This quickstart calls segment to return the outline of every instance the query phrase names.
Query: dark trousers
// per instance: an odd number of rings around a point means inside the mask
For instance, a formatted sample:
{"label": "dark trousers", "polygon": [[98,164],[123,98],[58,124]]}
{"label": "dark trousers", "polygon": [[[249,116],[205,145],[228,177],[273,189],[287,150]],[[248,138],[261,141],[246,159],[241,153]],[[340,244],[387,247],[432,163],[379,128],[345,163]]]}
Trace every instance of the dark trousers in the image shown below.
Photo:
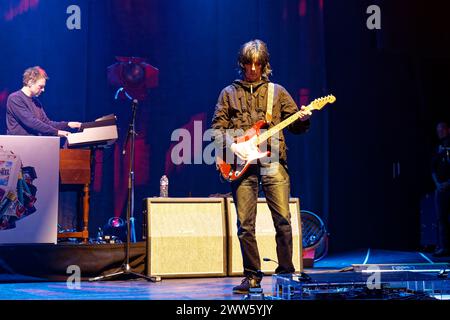
{"label": "dark trousers", "polygon": [[446,188],[445,190],[436,190],[435,197],[436,203],[436,207],[438,219],[438,244],[440,248],[445,249],[450,249],[449,236],[449,227],[450,205],[450,188]]}
{"label": "dark trousers", "polygon": [[241,179],[232,183],[232,191],[237,213],[237,221],[238,235],[243,259],[244,275],[248,277],[260,277],[261,262],[255,235],[255,228],[257,209],[258,187],[260,180],[271,213],[276,233],[276,242],[278,265],[275,273],[294,273],[295,269],[292,262],[292,235],[291,218],[289,210],[290,181],[289,176],[285,168],[280,163],[273,163],[262,166],[260,165],[252,165],[247,171]]}

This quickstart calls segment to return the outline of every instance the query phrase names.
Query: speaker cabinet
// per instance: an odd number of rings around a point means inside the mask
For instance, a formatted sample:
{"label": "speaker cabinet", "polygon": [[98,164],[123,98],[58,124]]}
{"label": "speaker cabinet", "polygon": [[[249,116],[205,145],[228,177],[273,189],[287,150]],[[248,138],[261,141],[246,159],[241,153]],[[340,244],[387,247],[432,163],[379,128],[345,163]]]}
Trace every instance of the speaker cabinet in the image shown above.
{"label": "speaker cabinet", "polygon": [[148,276],[159,276],[163,278],[217,276],[223,276],[227,273],[226,250],[226,239],[225,204],[223,198],[145,198],[144,203],[144,235],[147,245],[147,263],[146,272]]}
{"label": "speaker cabinet", "polygon": [[[277,262],[275,234],[272,217],[265,198],[259,198],[257,205],[256,236],[261,262],[261,270],[266,274],[273,274],[277,266],[276,262],[268,261],[263,261],[263,258],[269,258]],[[237,234],[237,216],[234,202],[232,198],[227,198],[228,244],[228,276],[243,275],[243,268],[242,259],[239,241]],[[302,235],[300,215],[300,206],[298,198],[291,198],[289,204],[293,237],[293,263],[296,271],[299,272],[303,271],[302,247]]]}

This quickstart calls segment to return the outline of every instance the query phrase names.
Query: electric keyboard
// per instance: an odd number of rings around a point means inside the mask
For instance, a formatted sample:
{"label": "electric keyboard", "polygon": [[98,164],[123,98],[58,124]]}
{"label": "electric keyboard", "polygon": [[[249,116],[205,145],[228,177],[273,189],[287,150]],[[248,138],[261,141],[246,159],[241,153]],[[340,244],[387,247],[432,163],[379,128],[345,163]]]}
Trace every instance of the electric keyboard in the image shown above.
{"label": "electric keyboard", "polygon": [[68,146],[72,147],[105,146],[108,146],[114,144],[118,137],[118,134],[116,122],[116,116],[113,114],[111,114],[97,119],[93,122],[82,123],[82,124],[78,133],[72,133],[67,136]]}

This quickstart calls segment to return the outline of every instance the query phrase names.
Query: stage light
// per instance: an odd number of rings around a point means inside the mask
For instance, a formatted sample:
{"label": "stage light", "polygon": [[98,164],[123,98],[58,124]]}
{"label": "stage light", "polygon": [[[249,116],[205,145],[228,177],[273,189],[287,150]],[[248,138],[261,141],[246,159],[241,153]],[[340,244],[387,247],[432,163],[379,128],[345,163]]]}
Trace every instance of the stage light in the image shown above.
{"label": "stage light", "polygon": [[97,243],[121,243],[125,241],[126,235],[126,223],[123,218],[117,217],[111,217],[108,221],[103,228],[99,228],[99,231],[97,235]]}
{"label": "stage light", "polygon": [[123,219],[119,217],[113,217],[108,220],[108,225],[113,228],[117,228],[122,227],[126,224],[125,223]]}
{"label": "stage light", "polygon": [[122,79],[123,79],[126,86],[136,87],[140,85],[144,81],[145,73],[144,69],[140,64],[132,63],[127,63],[123,65],[122,72]]}
{"label": "stage light", "polygon": [[115,57],[119,61],[107,68],[107,76],[109,84],[119,88],[116,93],[115,98],[127,98],[131,100],[135,99],[142,101],[147,97],[148,89],[153,88],[158,86],[158,80],[159,70],[146,62],[145,59],[137,57]]}

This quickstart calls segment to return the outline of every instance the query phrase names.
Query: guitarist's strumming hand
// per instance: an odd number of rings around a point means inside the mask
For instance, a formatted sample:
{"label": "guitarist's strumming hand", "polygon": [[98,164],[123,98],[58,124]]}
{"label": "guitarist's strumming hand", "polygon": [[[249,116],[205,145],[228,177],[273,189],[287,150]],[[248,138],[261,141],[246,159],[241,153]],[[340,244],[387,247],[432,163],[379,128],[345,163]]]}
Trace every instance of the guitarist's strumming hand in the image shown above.
{"label": "guitarist's strumming hand", "polygon": [[302,121],[306,121],[307,120],[311,117],[312,113],[309,109],[304,106],[301,106],[299,115],[299,119]]}
{"label": "guitarist's strumming hand", "polygon": [[258,153],[256,142],[257,137],[255,136],[250,139],[250,140],[243,142],[237,143],[233,143],[230,147],[230,148],[233,152],[235,154],[241,159],[245,161],[249,159],[252,154]]}

